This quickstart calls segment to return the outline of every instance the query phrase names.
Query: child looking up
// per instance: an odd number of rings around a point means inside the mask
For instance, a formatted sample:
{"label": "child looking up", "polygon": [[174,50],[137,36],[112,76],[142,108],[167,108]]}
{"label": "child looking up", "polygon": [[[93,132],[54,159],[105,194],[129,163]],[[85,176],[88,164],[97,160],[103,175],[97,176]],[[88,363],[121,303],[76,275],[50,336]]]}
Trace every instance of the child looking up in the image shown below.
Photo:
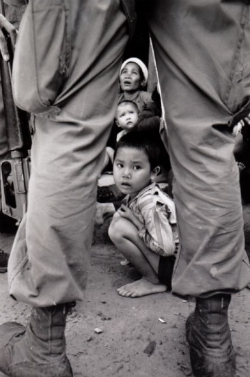
{"label": "child looking up", "polygon": [[[116,113],[115,122],[118,128],[122,130],[117,134],[116,138],[116,142],[118,142],[121,137],[132,130],[135,130],[138,121],[139,115],[139,111],[137,105],[133,102],[129,100],[123,100],[118,104]],[[106,167],[109,163],[110,162],[113,164],[114,149],[112,147],[108,146],[106,148],[106,154],[104,162],[104,167]]]}
{"label": "child looking up", "polygon": [[138,107],[133,101],[129,100],[123,100],[118,104],[117,109],[115,121],[118,127],[122,129],[117,135],[117,143],[120,139],[120,138],[129,132],[136,129],[139,116],[139,112]]}
{"label": "child looking up", "polygon": [[[136,129],[139,113],[137,105],[133,102],[128,100],[124,100],[118,104],[116,113],[115,122],[118,128],[123,129],[116,135],[116,142],[124,135],[132,130]],[[115,184],[112,184],[108,186],[100,186],[100,179],[98,183],[97,194],[97,202],[99,203],[112,202],[123,198],[123,194],[119,191]],[[114,149],[108,145],[106,148],[106,153],[105,157],[102,171],[107,170],[113,170],[113,163]]]}
{"label": "child looking up", "polygon": [[123,255],[142,275],[141,279],[117,289],[120,295],[128,297],[139,297],[150,294],[163,292],[171,288],[171,280],[176,251],[178,244],[178,238],[176,222],[175,206],[173,200],[160,190],[156,183],[151,183],[160,170],[159,163],[160,152],[156,142],[143,131],[135,131],[127,134],[120,139],[115,150],[113,172],[115,182],[120,191],[126,194],[126,204],[122,204],[114,215],[109,228],[109,236],[118,249]]}

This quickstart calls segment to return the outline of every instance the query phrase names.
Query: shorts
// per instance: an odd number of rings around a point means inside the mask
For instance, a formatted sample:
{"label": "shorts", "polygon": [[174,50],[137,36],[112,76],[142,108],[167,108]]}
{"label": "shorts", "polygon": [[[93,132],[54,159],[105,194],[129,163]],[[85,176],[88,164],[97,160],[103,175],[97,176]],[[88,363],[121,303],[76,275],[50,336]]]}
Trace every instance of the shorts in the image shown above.
{"label": "shorts", "polygon": [[159,264],[158,269],[158,276],[160,283],[161,283],[167,286],[167,290],[171,291],[172,289],[172,284],[171,284],[174,266],[176,258],[175,254],[171,256],[167,257],[160,256]]}

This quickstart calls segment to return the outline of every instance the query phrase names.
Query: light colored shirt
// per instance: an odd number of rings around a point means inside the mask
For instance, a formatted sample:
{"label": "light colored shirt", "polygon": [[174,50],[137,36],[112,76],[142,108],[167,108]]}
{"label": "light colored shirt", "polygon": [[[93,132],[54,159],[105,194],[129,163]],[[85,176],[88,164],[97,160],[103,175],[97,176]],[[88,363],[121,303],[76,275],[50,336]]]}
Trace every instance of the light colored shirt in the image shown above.
{"label": "light colored shirt", "polygon": [[165,193],[161,190],[157,184],[153,183],[138,193],[136,197],[131,200],[128,195],[125,199],[125,204],[128,206],[143,225],[138,234],[148,248],[159,255],[166,257],[175,254],[178,247],[179,241],[177,229],[176,214],[174,201]]}

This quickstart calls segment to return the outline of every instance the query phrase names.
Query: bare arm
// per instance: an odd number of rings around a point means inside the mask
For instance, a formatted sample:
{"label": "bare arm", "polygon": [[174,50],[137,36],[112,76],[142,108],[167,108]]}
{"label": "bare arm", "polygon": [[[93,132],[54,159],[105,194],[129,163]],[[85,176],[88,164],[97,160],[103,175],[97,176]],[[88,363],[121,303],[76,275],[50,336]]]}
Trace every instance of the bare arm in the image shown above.
{"label": "bare arm", "polygon": [[136,217],[131,210],[131,209],[126,206],[127,205],[122,204],[120,208],[119,208],[117,212],[121,217],[125,218],[133,223],[139,231],[143,226],[143,225]]}

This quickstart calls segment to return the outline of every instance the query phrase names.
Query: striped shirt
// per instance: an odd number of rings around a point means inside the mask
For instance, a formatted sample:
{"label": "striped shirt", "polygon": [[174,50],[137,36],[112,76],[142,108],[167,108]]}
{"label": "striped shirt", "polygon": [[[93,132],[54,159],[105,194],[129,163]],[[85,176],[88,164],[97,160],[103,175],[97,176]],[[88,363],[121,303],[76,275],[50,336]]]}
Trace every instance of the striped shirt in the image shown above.
{"label": "striped shirt", "polygon": [[179,241],[177,229],[175,205],[173,200],[165,193],[160,188],[156,183],[154,183],[141,190],[131,201],[128,195],[125,199],[125,204],[128,206],[143,225],[138,234],[148,248],[159,255],[166,257],[175,254],[178,248]]}

